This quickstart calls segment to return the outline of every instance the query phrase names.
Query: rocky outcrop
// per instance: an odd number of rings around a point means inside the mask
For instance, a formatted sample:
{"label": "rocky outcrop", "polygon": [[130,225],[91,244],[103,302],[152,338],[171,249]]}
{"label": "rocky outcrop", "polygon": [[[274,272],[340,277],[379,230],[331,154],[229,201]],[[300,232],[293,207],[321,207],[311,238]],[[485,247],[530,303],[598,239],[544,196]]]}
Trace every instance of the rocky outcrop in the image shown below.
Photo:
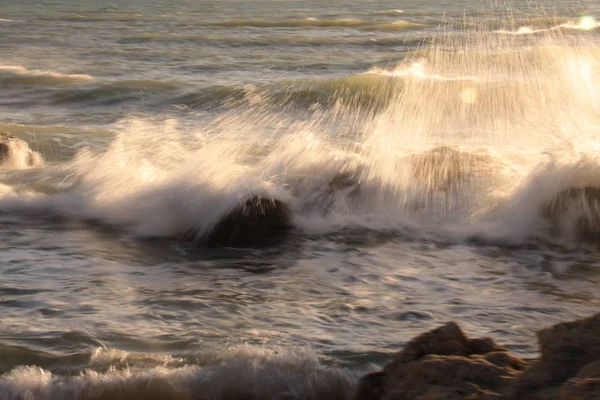
{"label": "rocky outcrop", "polygon": [[11,135],[8,132],[0,131],[0,168],[22,169],[39,166],[43,164],[43,158],[39,153],[32,150],[26,142]]}
{"label": "rocky outcrop", "polygon": [[287,205],[280,200],[255,196],[236,207],[216,224],[208,233],[201,238],[201,242],[209,246],[220,246],[253,247],[279,243],[285,238],[292,228],[292,220],[291,213]]}
{"label": "rocky outcrop", "polygon": [[541,350],[540,360],[527,361],[520,359],[496,344],[489,338],[469,339],[456,324],[452,322],[415,338],[386,365],[383,370],[369,374],[360,381],[355,400],[462,399],[506,399],[523,400],[528,399],[585,400],[600,399],[600,313],[587,319],[555,325],[538,333]]}

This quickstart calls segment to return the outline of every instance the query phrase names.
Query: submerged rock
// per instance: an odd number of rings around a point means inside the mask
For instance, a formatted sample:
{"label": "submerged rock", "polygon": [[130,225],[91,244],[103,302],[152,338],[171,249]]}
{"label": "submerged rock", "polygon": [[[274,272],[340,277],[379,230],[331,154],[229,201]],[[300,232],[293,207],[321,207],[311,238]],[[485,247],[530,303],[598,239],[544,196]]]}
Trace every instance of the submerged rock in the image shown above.
{"label": "submerged rock", "polygon": [[355,400],[454,399],[555,399],[561,400],[576,399],[600,399],[600,313],[589,318],[561,324],[542,330],[538,335],[541,347],[541,358],[535,361],[525,361],[511,354],[488,338],[469,339],[456,324],[452,322],[413,339],[381,371],[370,374],[361,379]]}
{"label": "submerged rock", "polygon": [[11,135],[8,132],[0,131],[0,167],[6,168],[21,169],[39,166],[43,164],[43,158],[39,153],[32,150],[26,142]]}
{"label": "submerged rock", "polygon": [[293,227],[291,213],[288,206],[280,200],[254,196],[236,207],[216,224],[214,228],[200,240],[208,246],[226,246],[249,247],[276,244],[282,241]]}

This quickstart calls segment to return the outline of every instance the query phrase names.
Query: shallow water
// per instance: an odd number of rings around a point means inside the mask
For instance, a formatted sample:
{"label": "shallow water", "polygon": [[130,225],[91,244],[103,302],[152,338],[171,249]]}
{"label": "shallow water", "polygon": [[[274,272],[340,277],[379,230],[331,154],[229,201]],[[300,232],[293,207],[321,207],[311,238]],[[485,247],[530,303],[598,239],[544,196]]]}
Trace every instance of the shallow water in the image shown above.
{"label": "shallow water", "polygon": [[[572,195],[554,217],[547,212],[567,187],[599,187],[600,75],[599,8],[592,2],[513,3],[376,1],[370,2],[186,1],[161,2],[7,1],[0,16],[0,128],[29,144],[42,157],[29,166],[29,149],[21,147],[0,166],[0,313],[0,398],[110,398],[113,389],[139,397],[150,384],[174,398],[350,398],[358,376],[382,364],[413,336],[449,320],[458,320],[470,336],[489,335],[518,354],[532,358],[538,351],[534,334],[540,327],[596,313],[600,302],[599,250],[578,232],[582,220],[597,224],[598,203]],[[200,238],[239,203],[257,194],[282,200],[291,208],[294,231],[280,245],[263,248],[209,248],[182,240],[192,232]],[[234,373],[239,385],[227,384]]]}

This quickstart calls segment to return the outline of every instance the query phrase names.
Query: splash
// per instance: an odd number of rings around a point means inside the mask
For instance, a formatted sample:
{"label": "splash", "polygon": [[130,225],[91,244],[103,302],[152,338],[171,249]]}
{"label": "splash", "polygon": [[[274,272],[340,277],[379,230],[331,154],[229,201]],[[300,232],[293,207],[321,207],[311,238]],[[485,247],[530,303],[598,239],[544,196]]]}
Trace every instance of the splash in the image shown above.
{"label": "splash", "polygon": [[[600,47],[595,39],[583,33],[570,35],[555,31],[532,35],[499,35],[495,32],[451,37],[414,53],[393,69],[375,69],[345,82],[370,84],[362,77],[373,76],[385,80],[385,99],[380,108],[357,108],[363,91],[354,90],[342,103],[342,89],[330,93],[331,102],[312,104],[303,115],[296,105],[281,105],[277,84],[272,91],[253,91],[243,105],[234,106],[203,126],[183,126],[177,121],[160,122],[131,118],[114,127],[118,134],[105,150],[82,150],[68,168],[70,189],[59,197],[7,202],[4,207],[47,207],[75,217],[100,219],[140,235],[177,237],[206,234],[238,205],[255,195],[279,200],[291,210],[295,226],[306,232],[327,232],[358,228],[396,230],[407,228],[456,240],[474,237],[519,243],[556,235],[543,210],[570,187],[598,187],[595,177],[600,127],[600,64]],[[558,237],[574,237],[566,232]]]}

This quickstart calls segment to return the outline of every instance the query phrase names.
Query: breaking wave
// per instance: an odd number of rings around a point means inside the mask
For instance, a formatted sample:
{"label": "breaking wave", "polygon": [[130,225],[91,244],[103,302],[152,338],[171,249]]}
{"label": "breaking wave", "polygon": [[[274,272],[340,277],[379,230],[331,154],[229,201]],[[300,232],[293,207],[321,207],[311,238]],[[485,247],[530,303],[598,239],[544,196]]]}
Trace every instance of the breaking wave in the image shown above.
{"label": "breaking wave", "polygon": [[[182,361],[168,357],[145,354],[136,355],[117,350],[96,350],[92,355],[86,368],[76,375],[72,370],[69,375],[54,373],[37,366],[20,366],[0,377],[0,397],[7,399],[20,399],[65,398],[81,400],[142,398],[147,399],[183,399],[196,398],[219,399],[267,399],[298,398],[310,400],[329,399],[351,399],[354,393],[359,374],[340,369],[322,366],[313,354],[299,350],[290,351],[247,347],[230,349],[227,353],[196,357],[195,365],[183,365]],[[106,366],[99,370],[100,365]]]}

